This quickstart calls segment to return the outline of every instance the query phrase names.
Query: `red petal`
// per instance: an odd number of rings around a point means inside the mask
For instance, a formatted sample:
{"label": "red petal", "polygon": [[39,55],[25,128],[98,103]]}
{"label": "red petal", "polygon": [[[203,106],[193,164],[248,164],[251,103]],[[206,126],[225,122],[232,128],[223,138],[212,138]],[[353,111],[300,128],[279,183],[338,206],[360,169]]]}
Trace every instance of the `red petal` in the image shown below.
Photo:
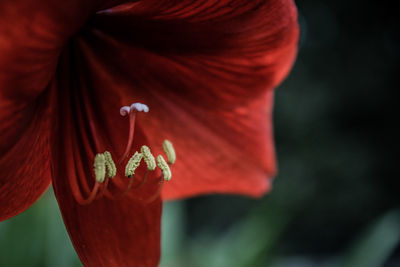
{"label": "red petal", "polygon": [[118,3],[123,0],[71,0],[67,1],[53,0],[13,0],[13,1],[0,1],[0,102],[3,110],[4,105],[23,107],[34,101],[47,87],[54,74],[58,61],[58,57],[68,39],[78,31],[91,15],[97,11]]}
{"label": "red petal", "polygon": [[[98,1],[70,1],[48,0],[39,1],[29,0],[16,0],[14,1],[0,1],[0,168],[1,172],[0,181],[0,220],[4,220],[17,214],[31,205],[49,185],[50,179],[48,160],[48,126],[45,96],[44,92],[53,76],[57,63],[59,54],[66,40],[79,29],[95,8],[94,4]],[[98,8],[109,6],[108,2],[103,2]]]}
{"label": "red petal", "polygon": [[28,208],[47,188],[50,183],[50,175],[48,145],[48,120],[46,120],[46,102],[43,96],[34,103],[27,106],[7,106],[7,102],[0,102],[0,168],[1,172],[0,181],[0,221],[7,219],[14,216]]}
{"label": "red petal", "polygon": [[74,246],[84,266],[89,267],[114,267],[135,266],[152,267],[157,266],[160,256],[160,233],[161,211],[161,203],[160,199],[149,205],[144,204],[127,197],[114,201],[103,198],[85,206],[79,205],[72,197],[69,185],[66,181],[68,175],[74,175],[70,173],[62,175],[59,171],[58,174],[59,179],[54,180],[54,185],[57,199],[62,212],[64,221]]}
{"label": "red petal", "polygon": [[64,221],[74,246],[84,266],[89,267],[114,267],[135,266],[152,267],[157,266],[160,256],[160,237],[161,203],[160,199],[149,205],[144,204],[126,197],[116,201],[109,200],[105,198],[97,200],[86,206],[82,206],[76,203],[72,196],[69,185],[66,181],[68,175],[75,175],[70,173],[66,174],[61,174],[59,168],[57,172],[58,178],[54,180],[55,193],[62,213]]}
{"label": "red petal", "polygon": [[71,1],[45,0],[41,1],[27,0],[16,0],[14,1],[1,1],[0,7],[0,81],[2,97],[10,99],[14,101],[32,101],[46,88],[54,73],[58,60],[58,56],[67,39],[78,30],[81,25],[85,22],[93,10],[93,3],[96,1],[81,1],[77,0]]}
{"label": "red petal", "polygon": [[[71,186],[70,181],[86,181],[92,188],[94,181],[94,176],[92,172],[94,155],[109,150],[117,163],[117,156],[122,154],[123,146],[127,140],[128,119],[119,115],[120,104],[117,95],[106,89],[97,92],[92,85],[90,75],[87,71],[87,67],[72,42],[68,47],[61,60],[57,75],[56,89],[53,101],[57,104],[54,110],[53,131],[51,136],[52,150],[53,184],[58,202],[68,231],[74,246],[81,260],[86,267],[98,266],[134,266],[153,267],[157,266],[160,256],[160,240],[161,200],[159,196],[149,204],[145,204],[157,190],[155,180],[151,179],[141,188],[136,190],[132,189],[128,194],[116,199],[109,199],[104,196],[87,205],[79,205],[74,197],[80,186]],[[140,144],[147,143],[141,132],[136,133],[134,148],[138,148]],[[110,185],[116,180],[121,181],[128,178],[115,177]],[[117,165],[119,174],[123,174],[124,168]],[[111,192],[115,193],[115,188],[110,187]]]}
{"label": "red petal", "polygon": [[270,188],[270,179],[276,172],[271,122],[272,90],[286,75],[294,61],[297,45],[298,29],[295,5],[291,0],[257,1],[186,1],[172,2],[166,1],[142,1],[136,4],[123,6],[97,14],[79,38],[84,60],[89,61],[92,84],[99,91],[111,88],[124,99],[126,105],[136,100],[150,105],[150,114],[138,118],[137,126],[146,134],[152,147],[159,146],[166,137],[176,146],[178,161],[173,167],[173,180],[165,186],[164,197],[168,199],[213,192],[238,193],[259,196]]}

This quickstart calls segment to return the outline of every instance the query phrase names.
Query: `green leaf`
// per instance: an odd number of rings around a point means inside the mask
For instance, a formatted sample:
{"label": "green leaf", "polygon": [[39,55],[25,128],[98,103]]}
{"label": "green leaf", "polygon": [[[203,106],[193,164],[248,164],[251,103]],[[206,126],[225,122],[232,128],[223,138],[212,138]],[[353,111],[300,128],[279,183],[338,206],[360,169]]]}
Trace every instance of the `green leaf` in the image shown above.
{"label": "green leaf", "polygon": [[342,266],[347,267],[371,267],[382,266],[399,243],[400,241],[400,210],[393,210],[384,215],[367,228],[353,245],[344,260]]}

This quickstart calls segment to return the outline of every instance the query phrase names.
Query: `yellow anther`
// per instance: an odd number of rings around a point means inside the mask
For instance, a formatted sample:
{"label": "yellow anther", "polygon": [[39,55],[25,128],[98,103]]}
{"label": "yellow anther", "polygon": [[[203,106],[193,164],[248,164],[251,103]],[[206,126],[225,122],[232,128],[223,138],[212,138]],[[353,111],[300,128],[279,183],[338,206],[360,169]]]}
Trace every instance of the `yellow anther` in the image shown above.
{"label": "yellow anther", "polygon": [[165,181],[169,181],[170,180],[172,176],[171,171],[169,167],[169,166],[161,155],[158,155],[157,158],[157,166],[161,169],[163,178]]}
{"label": "yellow anther", "polygon": [[167,157],[167,162],[170,164],[174,164],[176,160],[176,157],[175,150],[172,144],[169,140],[164,140],[163,145],[163,149]]}
{"label": "yellow anther", "polygon": [[138,168],[143,157],[143,154],[138,152],[134,152],[136,153],[131,157],[126,166],[125,171],[125,176],[129,177],[129,178],[133,176],[135,172],[136,169]]}
{"label": "yellow anther", "polygon": [[104,154],[98,153],[100,154],[96,154],[94,161],[94,169],[95,177],[96,181],[101,183],[104,182],[106,173],[105,157]]}
{"label": "yellow anther", "polygon": [[156,166],[155,160],[154,157],[151,152],[149,148],[150,147],[144,146],[141,147],[141,151],[143,155],[144,160],[147,166],[147,169],[152,171],[155,170]]}
{"label": "yellow anther", "polygon": [[104,154],[105,160],[105,164],[108,172],[107,173],[109,178],[114,178],[116,174],[116,166],[114,162],[110,153],[111,152],[106,151],[102,154]]}

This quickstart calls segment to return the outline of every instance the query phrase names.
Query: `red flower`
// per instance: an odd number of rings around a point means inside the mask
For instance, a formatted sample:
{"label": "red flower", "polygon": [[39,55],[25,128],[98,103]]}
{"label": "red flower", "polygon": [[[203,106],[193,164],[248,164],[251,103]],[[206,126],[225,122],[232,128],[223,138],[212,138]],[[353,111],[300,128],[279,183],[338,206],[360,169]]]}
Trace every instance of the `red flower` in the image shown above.
{"label": "red flower", "polygon": [[[159,259],[161,200],[159,196],[161,171],[157,170],[146,175],[145,163],[141,165],[132,179],[124,177],[124,168],[130,156],[143,145],[147,145],[159,155],[164,138],[172,141],[178,154],[177,162],[173,167],[173,179],[164,186],[162,193],[164,199],[180,198],[203,193],[236,193],[259,196],[269,190],[270,180],[275,173],[275,163],[271,124],[272,90],[285,77],[294,60],[298,35],[295,6],[291,0],[248,1],[242,0],[184,0],[176,1],[144,0],[117,6],[123,1],[109,0],[42,0],[14,0],[0,3],[0,220],[5,220],[25,210],[46,190],[52,180],[56,196],[67,228],[76,250],[85,266],[157,266]],[[106,176],[103,182],[96,182],[92,168],[95,156],[109,150],[116,163],[117,176],[112,179]],[[133,138],[134,116],[129,120],[119,115],[120,107],[132,102],[146,103],[150,108],[149,114],[138,114]],[[94,166],[104,171],[104,163]]]}

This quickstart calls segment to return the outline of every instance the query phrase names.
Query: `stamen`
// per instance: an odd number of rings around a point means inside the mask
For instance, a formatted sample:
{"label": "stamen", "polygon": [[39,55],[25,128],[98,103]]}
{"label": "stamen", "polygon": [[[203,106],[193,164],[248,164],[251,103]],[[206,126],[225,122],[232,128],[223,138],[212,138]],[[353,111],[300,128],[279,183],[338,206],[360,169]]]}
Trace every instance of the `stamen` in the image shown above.
{"label": "stamen", "polygon": [[126,166],[125,171],[125,176],[128,176],[126,177],[131,178],[134,174],[136,169],[138,168],[143,157],[143,154],[138,152],[134,152],[136,153],[131,157]]}
{"label": "stamen", "polygon": [[172,175],[171,171],[169,167],[169,166],[161,155],[158,155],[157,158],[157,166],[161,169],[163,178],[165,181],[169,181],[171,179]]}
{"label": "stamen", "polygon": [[105,160],[105,165],[107,169],[108,172],[107,173],[109,178],[114,178],[116,175],[116,167],[111,155],[110,152],[106,151],[102,154],[104,154]]}
{"label": "stamen", "polygon": [[147,166],[147,169],[152,171],[155,170],[156,166],[155,160],[154,157],[151,152],[148,146],[143,145],[141,148],[141,151],[143,155],[144,160]]}
{"label": "stamen", "polygon": [[[89,181],[83,178],[79,185],[77,180],[70,179],[70,184],[74,197],[79,204],[86,205],[103,196],[111,199],[116,200],[124,196],[131,190],[139,190],[147,181],[151,171],[155,170],[157,166],[161,169],[161,175],[157,179],[159,186],[151,197],[146,199],[140,198],[140,194],[138,194],[138,199],[143,200],[147,203],[151,203],[160,197],[164,182],[170,180],[172,176],[170,165],[174,164],[176,160],[176,155],[175,150],[172,144],[169,140],[164,140],[163,147],[167,160],[167,162],[163,156],[159,155],[156,161],[150,149],[147,145],[142,146],[140,152],[136,151],[134,155],[129,160],[125,168],[125,176],[132,179],[126,181],[121,175],[118,179],[114,179],[112,184],[115,188],[110,191],[111,181],[117,174],[117,168],[110,152],[99,153],[95,155],[93,164],[95,180],[92,189],[89,188]],[[149,112],[148,106],[140,103],[133,103],[131,106],[122,106],[119,113],[123,116],[129,115],[129,133],[127,145],[124,153],[117,163],[118,168],[127,159],[133,145],[134,130],[136,115],[139,112]],[[94,149],[100,152],[103,147],[96,136],[95,124],[92,115],[94,114],[88,114],[90,129],[94,139]],[[143,177],[133,177],[143,158],[147,167],[146,172]],[[80,173],[75,177],[86,177],[82,167],[77,169]],[[93,149],[87,145],[88,150]],[[82,165],[79,161],[75,164]]]}
{"label": "stamen", "polygon": [[167,157],[167,160],[168,164],[174,164],[175,160],[176,162],[176,157],[175,150],[172,144],[169,140],[164,140],[163,145],[163,149]]}
{"label": "stamen", "polygon": [[104,154],[103,154],[99,153],[101,154],[96,154],[94,161],[94,170],[96,181],[100,183],[104,182],[105,177],[106,173],[105,157]]}

